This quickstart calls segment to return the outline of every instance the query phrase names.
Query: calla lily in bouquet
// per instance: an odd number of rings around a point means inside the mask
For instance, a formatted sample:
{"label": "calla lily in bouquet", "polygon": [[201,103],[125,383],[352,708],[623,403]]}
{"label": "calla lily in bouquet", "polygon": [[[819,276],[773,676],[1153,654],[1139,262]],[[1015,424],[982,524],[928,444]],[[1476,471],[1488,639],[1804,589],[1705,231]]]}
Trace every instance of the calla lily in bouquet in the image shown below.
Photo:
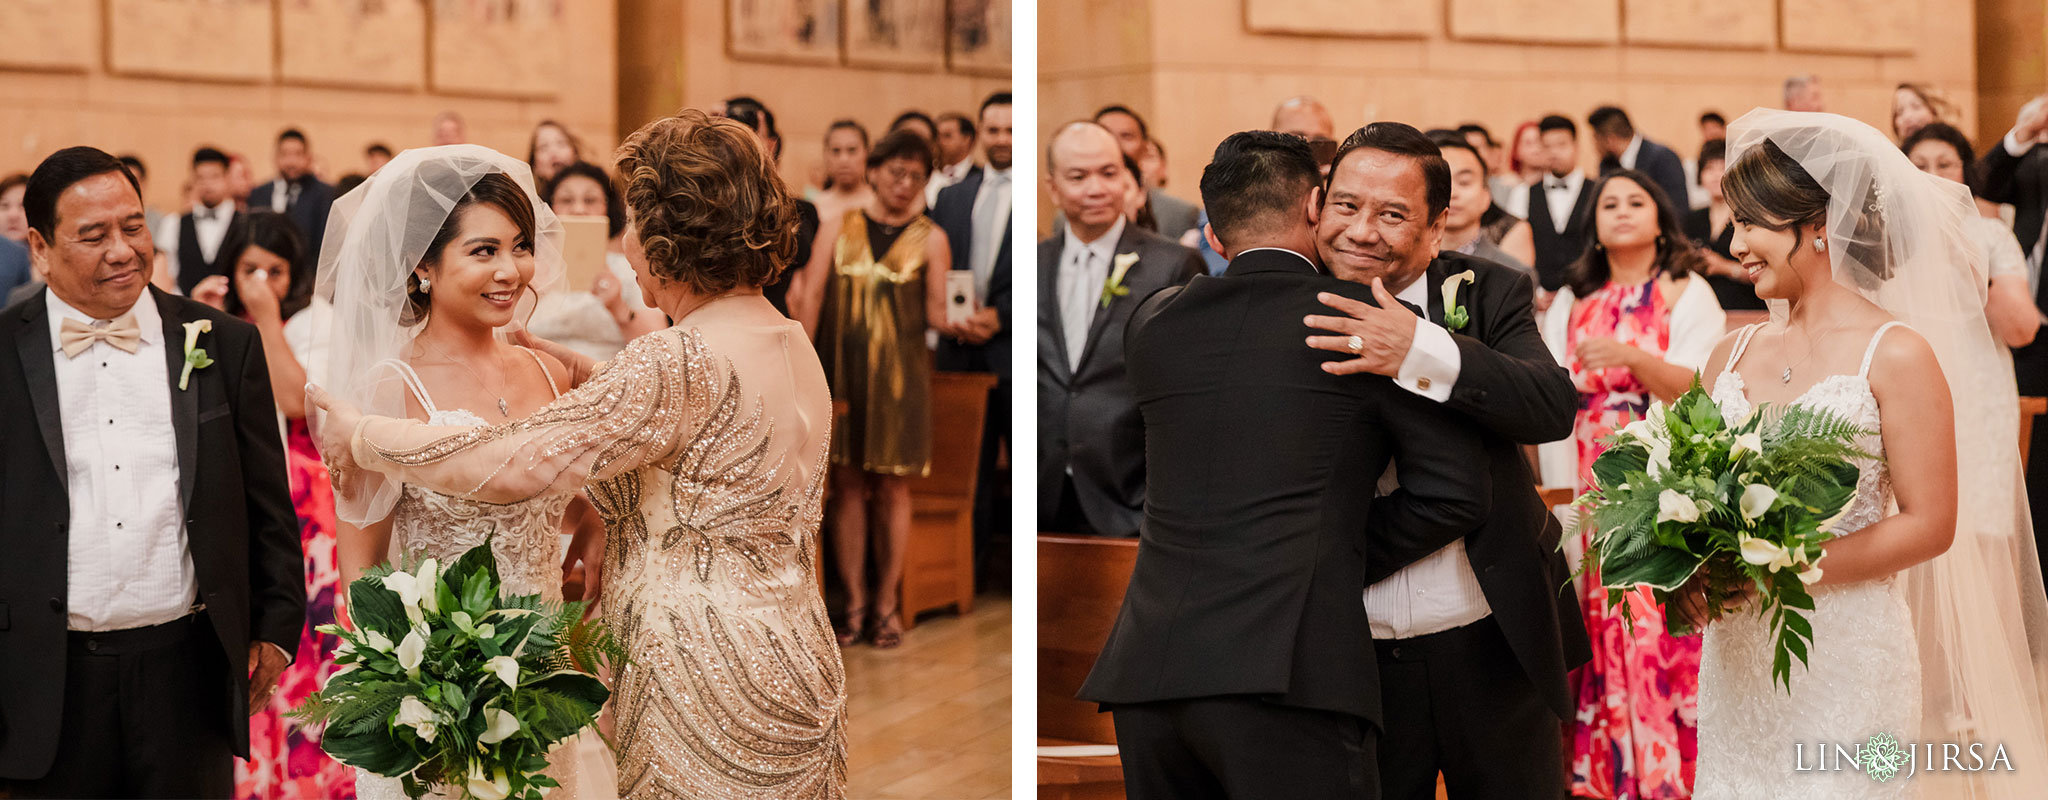
{"label": "calla lily in bouquet", "polygon": [[[1622,605],[1625,592],[1647,587],[1662,604],[1697,575],[1702,576],[1713,615],[1723,613],[1722,599],[1750,585],[1756,589],[1756,613],[1769,614],[1776,641],[1772,670],[1774,680],[1790,692],[1790,659],[1806,663],[1813,632],[1804,612],[1814,609],[1807,587],[1821,578],[1822,545],[1834,535],[1829,528],[1855,495],[1859,474],[1856,460],[1875,460],[1855,444],[1867,431],[1825,409],[1762,406],[1732,426],[1696,380],[1670,407],[1654,403],[1645,416],[1602,441],[1609,446],[1592,464],[1592,486],[1578,500],[1578,529],[1592,531],[1580,571],[1595,567],[1610,606]],[[1667,629],[1676,636],[1692,632],[1679,614],[1666,614]]]}
{"label": "calla lily in bouquet", "polygon": [[624,651],[602,622],[582,620],[584,603],[544,604],[538,596],[506,596],[487,542],[469,551],[445,567],[432,558],[397,569],[380,565],[350,585],[348,598],[354,631],[327,624],[318,630],[341,638],[335,654],[340,669],[293,716],[309,727],[324,725],[321,746],[336,760],[378,775],[399,778],[406,793],[416,799],[431,791],[480,800],[537,800],[557,782],[543,774],[550,748],[590,727],[610,692],[595,674],[624,666]]}

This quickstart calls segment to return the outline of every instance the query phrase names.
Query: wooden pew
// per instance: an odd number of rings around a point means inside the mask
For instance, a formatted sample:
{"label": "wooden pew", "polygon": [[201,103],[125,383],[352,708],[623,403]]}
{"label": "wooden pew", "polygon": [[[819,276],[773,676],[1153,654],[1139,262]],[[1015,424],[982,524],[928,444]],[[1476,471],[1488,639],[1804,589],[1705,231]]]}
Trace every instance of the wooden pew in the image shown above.
{"label": "wooden pew", "polygon": [[[1040,534],[1038,538],[1038,732],[1040,745],[1115,744],[1112,718],[1075,697],[1112,628],[1137,557],[1138,539],[1077,537]],[[1041,800],[1088,800],[1123,797],[1121,764],[1116,756],[1061,758],[1041,756],[1038,760],[1038,795]]]}
{"label": "wooden pew", "polygon": [[909,629],[919,613],[951,607],[962,615],[972,612],[974,593],[973,512],[988,394],[996,381],[996,375],[983,373],[933,372],[931,385],[932,431],[931,462],[928,476],[911,480],[912,522],[902,581],[903,625]]}

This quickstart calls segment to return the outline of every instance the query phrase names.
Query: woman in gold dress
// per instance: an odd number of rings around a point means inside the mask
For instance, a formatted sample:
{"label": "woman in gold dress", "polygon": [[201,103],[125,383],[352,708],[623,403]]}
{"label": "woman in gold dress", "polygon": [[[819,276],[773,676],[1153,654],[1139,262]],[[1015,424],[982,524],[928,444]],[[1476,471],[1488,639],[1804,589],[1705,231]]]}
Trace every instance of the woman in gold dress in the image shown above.
{"label": "woman in gold dress", "polygon": [[558,347],[576,387],[524,420],[490,427],[464,428],[367,415],[311,387],[312,401],[329,412],[320,441],[341,483],[360,478],[362,469],[473,500],[503,504],[587,487],[607,534],[605,613],[631,660],[615,678],[612,702],[621,798],[841,798],[845,795],[844,672],[818,587],[815,561],[832,408],[824,372],[798,325],[775,311],[760,291],[784,269],[794,249],[795,207],[751,132],[737,123],[688,111],[641,128],[620,149],[618,159],[632,221],[624,247],[645,296],[677,323],[635,340],[615,359],[600,366]]}
{"label": "woman in gold dress", "polygon": [[[792,310],[813,332],[836,399],[845,404],[832,449],[834,560],[848,592],[846,624],[839,636],[840,645],[854,644],[871,631],[876,648],[900,645],[903,628],[900,587],[912,513],[909,480],[928,473],[931,431],[930,386],[931,357],[924,338],[928,326],[949,335],[958,332],[945,323],[945,273],[953,263],[946,236],[922,211],[922,193],[935,158],[931,143],[913,131],[897,130],[886,135],[868,152],[866,180],[873,190],[870,202],[822,225],[809,263],[792,290]],[[871,539],[877,567],[872,591],[866,581],[865,564]],[[870,537],[870,513],[879,518],[878,535]]]}

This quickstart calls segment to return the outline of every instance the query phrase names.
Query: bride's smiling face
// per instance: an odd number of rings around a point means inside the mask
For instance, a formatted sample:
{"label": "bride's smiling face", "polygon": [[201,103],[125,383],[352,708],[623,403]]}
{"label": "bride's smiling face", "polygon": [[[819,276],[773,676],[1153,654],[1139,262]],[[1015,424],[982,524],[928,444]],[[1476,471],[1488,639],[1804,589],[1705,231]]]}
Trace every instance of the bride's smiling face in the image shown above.
{"label": "bride's smiling face", "polygon": [[1803,292],[1807,281],[1815,276],[1825,279],[1830,268],[1826,253],[1814,250],[1814,242],[1826,239],[1825,226],[1799,225],[1777,230],[1737,216],[1733,221],[1730,251],[1754,285],[1758,296],[1765,299],[1791,299]]}
{"label": "bride's smiling face", "polygon": [[430,316],[453,324],[474,324],[496,328],[513,320],[517,301],[531,280],[536,266],[532,244],[505,212],[492,204],[478,202],[463,208],[457,233],[441,251],[437,263],[421,267],[416,274],[430,279]]}

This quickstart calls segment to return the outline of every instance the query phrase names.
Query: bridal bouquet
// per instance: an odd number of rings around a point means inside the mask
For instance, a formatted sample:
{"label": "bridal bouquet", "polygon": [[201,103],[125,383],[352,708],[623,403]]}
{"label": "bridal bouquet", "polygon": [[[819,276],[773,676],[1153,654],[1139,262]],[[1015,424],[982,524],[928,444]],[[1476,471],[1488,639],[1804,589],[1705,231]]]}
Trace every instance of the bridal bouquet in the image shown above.
{"label": "bridal bouquet", "polygon": [[[1669,407],[1653,403],[1647,415],[1605,440],[1609,448],[1592,463],[1592,487],[1577,501],[1579,530],[1593,530],[1581,570],[1596,564],[1610,606],[1621,605],[1626,591],[1647,586],[1663,604],[1694,576],[1703,572],[1712,613],[1721,614],[1720,598],[1753,584],[1758,615],[1769,613],[1776,641],[1772,670],[1774,680],[1789,691],[1791,657],[1805,664],[1813,629],[1803,613],[1814,608],[1807,586],[1821,579],[1822,544],[1833,536],[1825,530],[1855,496],[1859,472],[1852,459],[1870,459],[1854,442],[1867,431],[1826,410],[1761,407],[1731,426],[1697,381]],[[1667,629],[1676,636],[1691,632],[1681,616],[1666,614]]]}
{"label": "bridal bouquet", "polygon": [[432,558],[399,570],[382,565],[350,585],[348,606],[355,630],[326,625],[317,629],[342,638],[335,655],[341,669],[293,715],[307,725],[325,724],[321,745],[336,760],[378,775],[399,778],[408,796],[418,798],[430,791],[482,800],[537,800],[557,782],[542,773],[551,747],[590,726],[610,691],[592,672],[624,664],[624,651],[602,623],[582,620],[582,602],[544,608],[538,596],[505,596],[488,543],[468,551],[445,569]]}

